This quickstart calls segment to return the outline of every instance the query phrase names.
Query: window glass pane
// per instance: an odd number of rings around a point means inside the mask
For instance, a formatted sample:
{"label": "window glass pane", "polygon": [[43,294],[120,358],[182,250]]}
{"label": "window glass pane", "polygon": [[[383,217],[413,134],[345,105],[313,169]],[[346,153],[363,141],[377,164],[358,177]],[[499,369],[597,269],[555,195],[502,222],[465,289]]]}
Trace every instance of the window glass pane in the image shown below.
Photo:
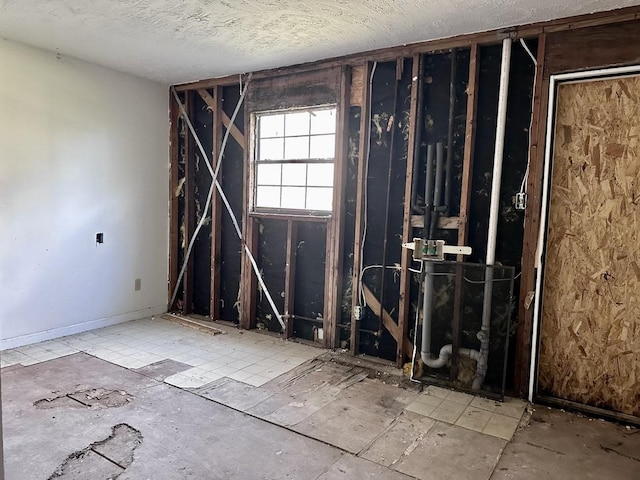
{"label": "window glass pane", "polygon": [[306,208],[310,210],[315,210],[332,211],[332,188],[320,187],[307,187]]}
{"label": "window glass pane", "polygon": [[281,164],[258,164],[257,167],[257,185],[281,185]]}
{"label": "window glass pane", "polygon": [[311,112],[311,134],[328,134],[335,133],[336,123],[335,112],[337,111],[335,109],[329,109],[319,110]]}
{"label": "window glass pane", "polygon": [[281,206],[282,208],[297,209],[305,209],[305,187],[282,187],[282,201]]}
{"label": "window glass pane", "polygon": [[331,187],[333,184],[333,164],[309,164],[308,170],[307,185],[312,186],[327,186]]}
{"label": "window glass pane", "polygon": [[310,153],[309,158],[326,159],[334,158],[335,152],[335,135],[331,134],[332,135],[322,135],[310,137]]}
{"label": "window glass pane", "polygon": [[294,137],[290,138],[286,137],[285,140],[285,153],[284,158],[285,160],[298,159],[309,159],[309,137]]}
{"label": "window glass pane", "polygon": [[307,164],[283,164],[282,181],[282,185],[297,186],[305,186],[305,182],[307,174]]}
{"label": "window glass pane", "polygon": [[261,139],[259,145],[259,160],[283,160],[283,139]]}
{"label": "window glass pane", "polygon": [[290,113],[286,114],[285,125],[285,132],[286,136],[305,135],[309,135],[309,112],[308,111],[304,112],[300,112]]}
{"label": "window glass pane", "polygon": [[260,138],[273,137],[282,137],[284,134],[284,114],[276,114],[274,115],[261,115],[259,118],[259,132]]}
{"label": "window glass pane", "polygon": [[271,207],[276,208],[280,207],[280,187],[264,186],[257,186],[256,203],[256,207]]}

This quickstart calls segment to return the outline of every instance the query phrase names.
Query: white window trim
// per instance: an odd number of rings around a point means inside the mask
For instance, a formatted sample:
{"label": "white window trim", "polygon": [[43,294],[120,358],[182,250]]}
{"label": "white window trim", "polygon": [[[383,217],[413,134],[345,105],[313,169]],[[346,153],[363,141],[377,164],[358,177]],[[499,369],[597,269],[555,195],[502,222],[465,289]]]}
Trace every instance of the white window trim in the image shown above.
{"label": "white window trim", "polygon": [[[332,202],[331,209],[327,210],[300,208],[272,207],[257,206],[257,167],[261,164],[293,164],[297,163],[312,164],[330,164],[334,166],[334,172],[331,186],[319,186],[314,188],[325,188],[330,189],[332,201],[335,189],[335,164],[337,155],[338,109],[336,104],[326,104],[308,106],[283,110],[276,110],[252,112],[250,118],[250,130],[251,134],[250,143],[249,199],[249,213],[256,214],[267,214],[293,216],[331,217],[335,208]],[[264,115],[272,115],[327,110],[335,110],[336,123],[334,131],[328,134],[326,133],[286,136],[286,130],[281,138],[302,137],[310,137],[325,135],[334,135],[334,149],[332,158],[315,158],[271,160],[258,160],[260,135],[259,128],[259,118]],[[304,184],[305,194],[308,188],[315,187]],[[283,187],[281,178],[279,188]]]}

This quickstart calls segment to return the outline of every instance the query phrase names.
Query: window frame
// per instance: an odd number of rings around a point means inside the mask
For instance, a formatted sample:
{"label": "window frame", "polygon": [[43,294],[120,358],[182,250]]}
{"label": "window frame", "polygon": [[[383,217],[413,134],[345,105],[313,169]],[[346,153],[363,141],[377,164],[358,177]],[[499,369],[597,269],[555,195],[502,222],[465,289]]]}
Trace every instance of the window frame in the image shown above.
{"label": "window frame", "polygon": [[[310,217],[321,219],[331,218],[335,207],[333,199],[335,190],[338,129],[338,106],[335,102],[330,104],[312,105],[284,109],[257,111],[251,113],[250,118],[250,169],[249,214],[257,216]],[[333,172],[330,186],[308,186],[308,172],[304,185],[285,185],[281,176],[279,185],[273,185],[279,187],[282,195],[282,188],[287,186],[304,188],[305,197],[309,188],[325,188],[329,190],[332,199],[331,209],[325,210],[302,208],[272,207],[257,206],[258,165],[268,165],[321,164],[328,164],[333,166]],[[321,111],[324,110],[334,110],[335,126],[333,132],[312,134],[310,128],[308,134],[287,136],[285,126],[281,137],[260,137],[260,117],[268,115],[284,115],[292,113]],[[286,138],[307,137],[310,143],[312,138],[326,135],[334,135],[333,153],[331,158],[284,159],[286,155],[283,150],[283,160],[259,160],[260,150],[260,140],[275,138],[281,138],[284,143]]]}

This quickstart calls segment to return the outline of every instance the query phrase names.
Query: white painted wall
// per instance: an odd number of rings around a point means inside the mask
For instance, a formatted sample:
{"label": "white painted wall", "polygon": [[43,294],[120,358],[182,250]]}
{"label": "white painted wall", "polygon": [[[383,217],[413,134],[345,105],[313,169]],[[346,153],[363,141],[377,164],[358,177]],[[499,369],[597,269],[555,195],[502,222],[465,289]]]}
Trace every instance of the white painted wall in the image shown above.
{"label": "white painted wall", "polygon": [[[166,310],[168,231],[168,92],[167,86],[0,38],[0,348],[7,348],[160,313]],[[104,232],[105,244],[95,244],[96,232]],[[141,278],[141,291],[134,291],[135,278]]]}

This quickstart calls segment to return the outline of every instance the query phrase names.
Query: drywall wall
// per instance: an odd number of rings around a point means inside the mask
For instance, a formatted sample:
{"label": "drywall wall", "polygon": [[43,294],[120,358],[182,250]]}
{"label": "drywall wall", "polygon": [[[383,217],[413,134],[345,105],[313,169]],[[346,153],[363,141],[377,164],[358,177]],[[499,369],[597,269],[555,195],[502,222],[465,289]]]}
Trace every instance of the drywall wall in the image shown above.
{"label": "drywall wall", "polygon": [[[7,348],[162,312],[166,307],[168,228],[168,89],[160,84],[9,41],[0,39],[0,292],[0,348]],[[96,244],[96,232],[104,232],[104,244]],[[134,291],[135,281],[139,277],[142,289]]]}

